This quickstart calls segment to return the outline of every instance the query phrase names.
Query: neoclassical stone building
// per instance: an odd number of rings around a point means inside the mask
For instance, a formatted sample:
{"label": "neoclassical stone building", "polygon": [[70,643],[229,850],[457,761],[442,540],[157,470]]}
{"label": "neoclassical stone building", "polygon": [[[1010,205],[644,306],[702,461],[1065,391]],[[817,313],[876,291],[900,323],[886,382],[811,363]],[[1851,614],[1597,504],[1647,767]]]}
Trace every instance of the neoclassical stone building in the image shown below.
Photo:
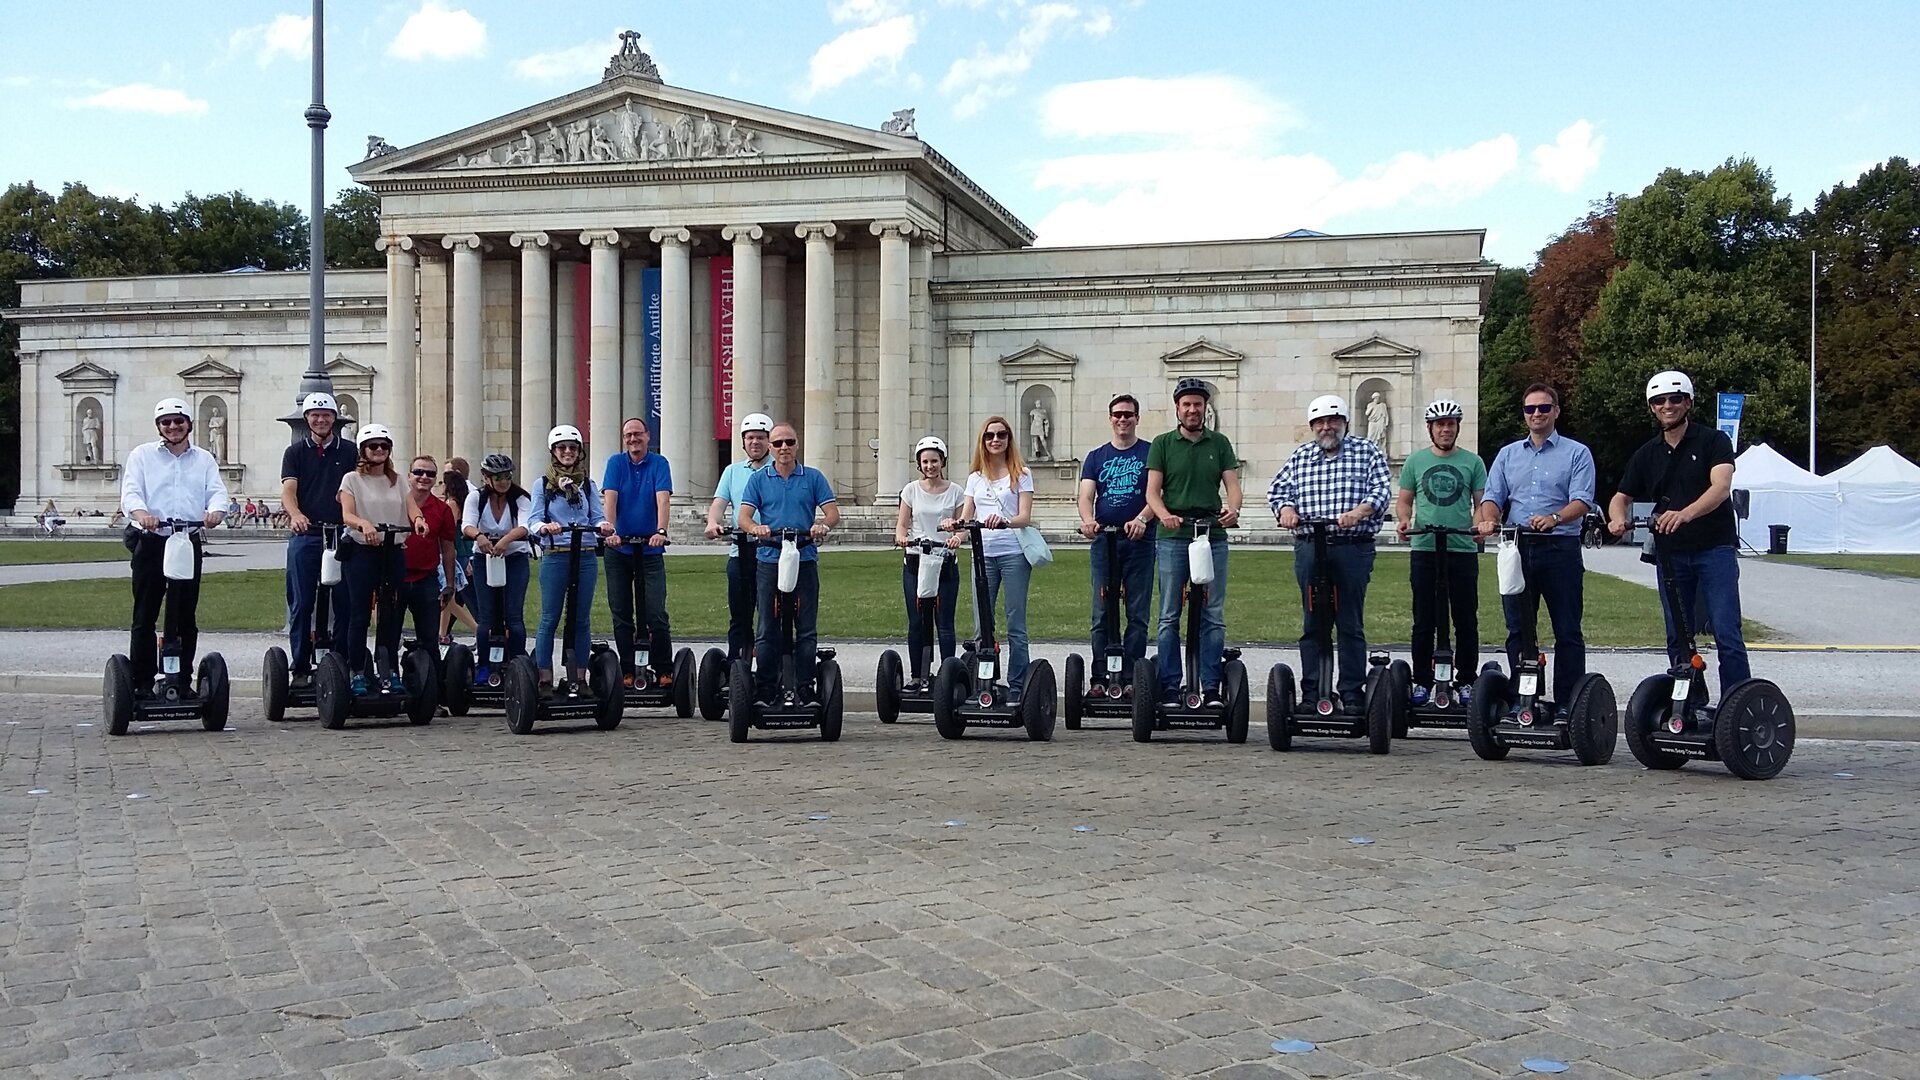
{"label": "neoclassical stone building", "polygon": [[[1192,375],[1215,387],[1216,421],[1242,451],[1251,499],[1306,432],[1305,402],[1322,392],[1342,393],[1396,461],[1422,443],[1421,406],[1441,394],[1466,403],[1465,445],[1475,445],[1479,321],[1494,269],[1481,258],[1480,230],[1060,249],[1034,248],[1031,229],[915,134],[910,112],[871,130],[666,86],[632,39],[595,86],[401,149],[375,138],[352,176],[380,195],[387,269],[327,275],[328,370],[354,419],[387,424],[403,449],[476,459],[495,449],[543,463],[548,426],[569,421],[585,429],[595,458],[614,452],[623,416],[657,416],[655,447],[674,462],[677,498],[702,506],[736,447],[732,425],[761,410],[799,425],[804,459],[826,471],[850,503],[886,505],[912,476],[911,445],[929,432],[952,442],[959,474],[979,424],[991,414],[1009,417],[1035,467],[1043,501],[1064,512],[1081,456],[1106,437],[1105,404],[1122,391],[1142,399],[1145,435],[1168,426],[1172,385]],[[116,462],[151,433],[151,402],[169,393],[188,397],[202,416],[196,437],[220,453],[236,492],[277,496],[278,458],[306,358],[306,277],[300,274],[245,273],[24,283],[22,307],[23,463],[22,505],[106,505],[116,498]]]}

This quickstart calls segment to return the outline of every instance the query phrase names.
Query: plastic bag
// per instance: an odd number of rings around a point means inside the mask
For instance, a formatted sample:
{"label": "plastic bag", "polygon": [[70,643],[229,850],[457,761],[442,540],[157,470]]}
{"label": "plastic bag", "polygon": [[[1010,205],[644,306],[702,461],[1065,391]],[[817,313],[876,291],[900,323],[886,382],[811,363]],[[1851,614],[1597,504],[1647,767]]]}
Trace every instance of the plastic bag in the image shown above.
{"label": "plastic bag", "polygon": [[1030,566],[1036,567],[1048,565],[1053,562],[1053,555],[1040,530],[1033,526],[1026,526],[1017,530],[1017,536],[1022,552]]}
{"label": "plastic bag", "polygon": [[1524,571],[1517,541],[1513,534],[1505,534],[1498,548],[1496,562],[1500,595],[1505,596],[1517,595],[1525,589]]}
{"label": "plastic bag", "polygon": [[341,583],[343,574],[337,546],[324,549],[320,561],[320,583],[324,586],[335,586]]}
{"label": "plastic bag", "polygon": [[923,553],[919,556],[919,562],[916,585],[916,596],[920,599],[931,599],[937,597],[944,557],[938,553]]}
{"label": "plastic bag", "polygon": [[190,534],[184,531],[175,531],[167,538],[163,554],[163,574],[168,580],[187,581],[197,578],[194,548]]}
{"label": "plastic bag", "polygon": [[791,594],[797,586],[800,567],[800,557],[798,544],[792,538],[783,541],[778,562],[777,585],[778,591]]}
{"label": "plastic bag", "polygon": [[1215,573],[1210,541],[1207,537],[1197,536],[1188,546],[1189,574],[1190,581],[1195,584],[1204,585],[1210,584],[1214,579]]}
{"label": "plastic bag", "polygon": [[495,554],[483,556],[485,563],[485,573],[486,583],[489,588],[504,588],[507,583],[507,561],[504,555]]}

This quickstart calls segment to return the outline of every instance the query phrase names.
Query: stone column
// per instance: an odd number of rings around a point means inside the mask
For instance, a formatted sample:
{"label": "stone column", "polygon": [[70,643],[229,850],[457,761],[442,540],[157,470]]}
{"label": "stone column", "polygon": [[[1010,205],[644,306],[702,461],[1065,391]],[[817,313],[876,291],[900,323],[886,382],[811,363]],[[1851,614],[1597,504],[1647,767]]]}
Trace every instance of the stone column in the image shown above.
{"label": "stone column", "polygon": [[[629,259],[622,262],[621,307],[621,395],[622,423],[627,417],[645,417],[646,376],[644,348],[643,272],[644,264],[636,259]],[[607,448],[608,456],[623,448],[617,445]]]}
{"label": "stone column", "polygon": [[[484,457],[482,324],[482,240],[475,234],[449,235],[441,241],[452,253],[453,285],[453,325],[451,394],[452,425],[449,453],[474,460]],[[367,417],[360,422],[385,422],[381,417]]]}
{"label": "stone column", "polygon": [[620,333],[621,238],[617,231],[606,230],[581,233],[581,243],[589,248],[591,269],[589,410],[588,458],[601,459],[619,449],[619,427],[621,422]]}
{"label": "stone column", "polygon": [[972,390],[972,332],[949,332],[946,339],[945,362],[947,381],[947,439],[951,453],[962,453],[958,448],[967,447],[965,453],[970,454],[972,442],[976,436],[973,427]]}
{"label": "stone column", "polygon": [[387,390],[389,405],[385,422],[392,432],[396,456],[423,453],[416,437],[419,399],[416,354],[416,289],[417,259],[412,238],[404,236],[380,237],[375,246],[387,255],[386,367],[390,380]]}
{"label": "stone column", "polygon": [[[521,251],[521,358],[519,378],[519,441],[516,453],[527,469],[544,459],[544,434],[553,422],[553,336],[554,324],[551,238],[546,232],[514,233],[509,242]],[[477,471],[479,462],[471,462]]]}
{"label": "stone column", "polygon": [[839,230],[833,222],[804,223],[796,227],[795,236],[805,241],[805,368],[802,443],[803,460],[828,473],[831,481],[838,440],[834,428],[837,402],[843,391],[835,381],[835,297],[834,240]]}
{"label": "stone column", "polygon": [[732,384],[733,418],[732,443],[738,445],[739,421],[747,414],[767,411],[762,312],[763,283],[760,247],[765,231],[758,225],[733,225],[723,229],[722,236],[733,244],[733,361]]}
{"label": "stone column", "polygon": [[912,477],[909,460],[911,407],[909,389],[910,321],[910,238],[917,230],[909,221],[874,221],[869,230],[880,239],[880,320],[878,350],[878,458],[876,503],[897,503],[898,493]]}
{"label": "stone column", "polygon": [[766,402],[766,412],[777,421],[788,417],[787,384],[787,256],[779,253],[766,253],[761,258],[762,314],[762,389]]}
{"label": "stone column", "polygon": [[[557,261],[554,293],[553,354],[553,406],[551,418],[545,421],[547,428],[556,423],[578,423],[578,343],[576,339],[576,313],[577,287],[574,261]],[[532,461],[542,463],[546,461],[545,439],[546,429],[540,430],[539,455]]]}
{"label": "stone column", "polygon": [[[15,513],[34,514],[43,509],[42,485],[49,482],[43,476],[40,415],[39,352],[22,349],[18,354],[19,366],[19,441],[20,463],[19,492],[14,509]],[[103,414],[100,453],[102,462],[118,460],[114,439],[117,417]]]}
{"label": "stone column", "polygon": [[697,419],[692,413],[690,300],[691,296],[690,231],[684,228],[653,229],[649,237],[661,250],[661,425],[664,430],[656,439],[656,445],[667,458],[673,472],[676,493],[690,490],[689,481],[694,429]]}

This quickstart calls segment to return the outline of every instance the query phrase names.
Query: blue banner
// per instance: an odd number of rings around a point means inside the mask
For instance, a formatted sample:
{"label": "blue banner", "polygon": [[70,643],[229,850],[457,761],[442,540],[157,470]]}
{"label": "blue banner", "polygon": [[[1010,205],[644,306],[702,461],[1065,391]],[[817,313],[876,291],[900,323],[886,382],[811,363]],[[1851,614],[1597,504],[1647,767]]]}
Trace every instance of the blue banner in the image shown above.
{"label": "blue banner", "polygon": [[662,446],[661,409],[662,311],[661,270],[657,267],[646,267],[642,271],[644,361],[646,376],[645,417],[656,449]]}
{"label": "blue banner", "polygon": [[1737,393],[1720,393],[1717,398],[1717,415],[1716,428],[1725,433],[1737,451],[1739,443],[1739,432],[1744,406],[1745,394]]}

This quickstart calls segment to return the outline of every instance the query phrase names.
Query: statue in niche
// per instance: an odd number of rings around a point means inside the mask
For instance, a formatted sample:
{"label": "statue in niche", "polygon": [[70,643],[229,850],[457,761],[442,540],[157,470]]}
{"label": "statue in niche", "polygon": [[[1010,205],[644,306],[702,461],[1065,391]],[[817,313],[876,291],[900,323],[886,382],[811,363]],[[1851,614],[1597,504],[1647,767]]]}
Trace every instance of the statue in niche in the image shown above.
{"label": "statue in niche", "polygon": [[1036,461],[1048,461],[1052,459],[1050,448],[1051,425],[1050,416],[1041,397],[1036,395],[1028,415],[1031,458]]}
{"label": "statue in niche", "polygon": [[1377,391],[1372,393],[1365,411],[1366,426],[1365,437],[1382,448],[1386,447],[1391,421],[1390,407],[1385,401],[1382,393]]}
{"label": "statue in niche", "polygon": [[1204,428],[1211,431],[1219,431],[1218,415],[1214,404],[1209,400],[1205,406],[1203,424]]}
{"label": "statue in niche", "polygon": [[529,131],[522,128],[519,141],[510,144],[505,164],[512,166],[533,164],[537,156],[535,140]]}
{"label": "statue in niche", "polygon": [[101,459],[102,423],[99,411],[96,407],[88,403],[82,403],[79,412],[79,428],[81,437],[82,463],[91,465],[99,464]]}
{"label": "statue in niche", "polygon": [[612,161],[618,159],[614,146],[602,121],[596,118],[592,121],[590,129],[591,134],[589,149],[590,158],[595,161]]}
{"label": "statue in niche", "polygon": [[218,463],[224,464],[228,462],[227,419],[223,408],[217,405],[209,409],[205,421],[204,446]]}

